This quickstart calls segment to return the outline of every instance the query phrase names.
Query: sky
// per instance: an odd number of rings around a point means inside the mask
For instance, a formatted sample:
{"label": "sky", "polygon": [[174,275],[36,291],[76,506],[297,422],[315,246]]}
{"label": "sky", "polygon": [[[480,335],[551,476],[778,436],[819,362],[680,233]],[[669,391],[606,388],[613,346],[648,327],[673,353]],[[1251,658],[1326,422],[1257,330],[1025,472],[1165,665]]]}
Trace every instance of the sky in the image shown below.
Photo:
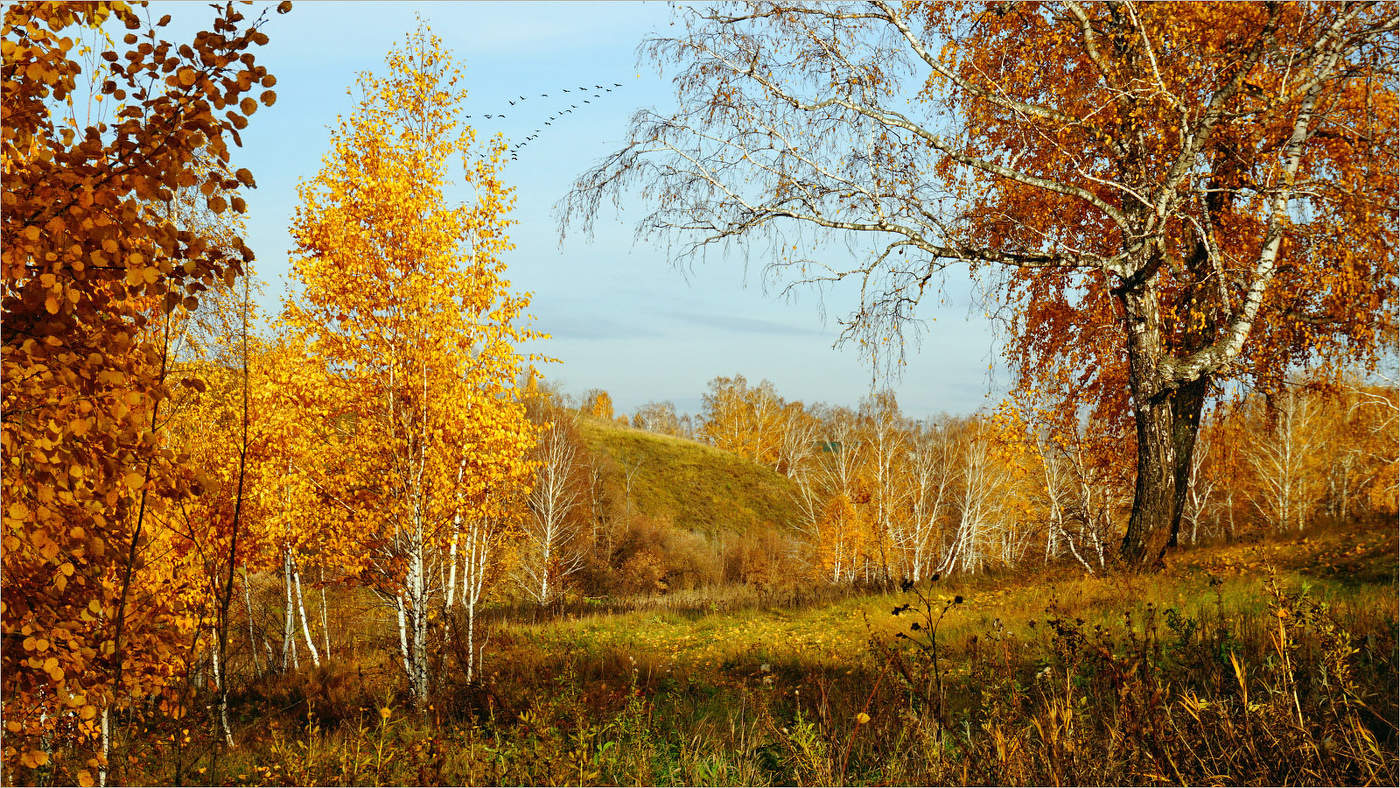
{"label": "sky", "polygon": [[[233,163],[253,171],[258,187],[248,195],[247,240],[257,256],[256,273],[268,283],[263,305],[275,310],[285,289],[290,243],[287,227],[297,203],[297,183],[316,175],[337,117],[354,109],[348,90],[362,70],[382,72],[386,53],[417,27],[420,15],[464,67],[470,116],[480,138],[500,132],[513,143],[532,133],[556,108],[562,87],[623,84],[577,110],[529,144],[503,173],[518,197],[507,264],[513,287],[533,293],[534,327],[552,336],[525,349],[560,360],[540,367],[546,377],[574,395],[595,387],[609,390],[619,413],[650,401],[671,400],[681,412],[698,413],[708,381],[719,375],[770,380],[785,399],[853,406],[875,386],[894,388],[904,412],[915,417],[971,412],[992,403],[1007,387],[993,325],[976,304],[969,281],[952,274],[941,302],[926,304],[919,316],[932,322],[896,377],[877,375],[854,344],[837,348],[838,319],[856,304],[843,292],[781,294],[780,287],[764,286],[761,260],[712,258],[684,271],[669,265],[664,248],[633,237],[641,205],[600,214],[591,238],[572,230],[561,240],[555,207],[578,175],[623,144],[630,115],[644,106],[665,111],[675,105],[669,76],[637,58],[638,45],[650,35],[665,33],[673,10],[657,2],[371,3],[302,1],[287,15],[271,14],[263,30],[271,40],[255,54],[277,79],[277,102],[253,116]],[[152,15],[173,14],[170,39],[202,28],[211,13],[205,4],[153,3]],[[835,263],[852,254],[843,246],[824,252]]]}

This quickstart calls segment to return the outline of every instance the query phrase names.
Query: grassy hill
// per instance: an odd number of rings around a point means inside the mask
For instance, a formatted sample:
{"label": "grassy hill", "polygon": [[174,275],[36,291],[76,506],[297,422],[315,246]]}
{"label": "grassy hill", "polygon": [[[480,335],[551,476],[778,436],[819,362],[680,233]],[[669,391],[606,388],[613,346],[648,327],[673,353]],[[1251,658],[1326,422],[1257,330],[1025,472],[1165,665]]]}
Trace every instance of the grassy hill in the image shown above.
{"label": "grassy hill", "polygon": [[690,440],[657,434],[591,418],[581,418],[579,427],[589,451],[611,457],[617,479],[634,470],[631,487],[631,507],[651,517],[670,518],[676,527],[702,534],[713,541],[727,533],[742,535],[758,529],[791,530],[798,517],[795,487],[789,478],[728,452]]}

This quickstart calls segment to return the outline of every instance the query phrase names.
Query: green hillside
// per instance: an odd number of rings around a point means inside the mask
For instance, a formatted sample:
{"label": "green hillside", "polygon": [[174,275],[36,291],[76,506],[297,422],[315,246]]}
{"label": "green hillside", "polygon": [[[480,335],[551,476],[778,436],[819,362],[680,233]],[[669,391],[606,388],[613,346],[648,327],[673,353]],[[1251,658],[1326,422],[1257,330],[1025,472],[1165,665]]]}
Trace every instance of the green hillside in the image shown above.
{"label": "green hillside", "polygon": [[631,489],[631,506],[650,517],[670,518],[676,527],[703,534],[711,540],[725,532],[744,535],[756,529],[777,529],[789,533],[798,519],[795,484],[781,474],[725,451],[690,440],[648,432],[590,418],[580,418],[579,429],[590,451],[611,458],[618,479],[634,468]]}

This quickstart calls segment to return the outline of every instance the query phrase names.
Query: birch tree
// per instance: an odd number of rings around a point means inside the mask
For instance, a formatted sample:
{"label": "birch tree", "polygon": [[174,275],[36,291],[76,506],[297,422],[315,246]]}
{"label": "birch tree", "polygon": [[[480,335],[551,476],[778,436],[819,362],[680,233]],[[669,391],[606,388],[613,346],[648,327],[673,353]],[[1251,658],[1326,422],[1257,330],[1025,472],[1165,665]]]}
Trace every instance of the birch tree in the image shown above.
{"label": "birch tree", "polygon": [[[527,455],[536,435],[513,388],[525,364],[514,346],[536,334],[517,324],[529,297],[511,293],[503,274],[512,194],[498,174],[506,149],[499,136],[479,152],[473,131],[459,120],[465,97],[460,72],[438,39],[422,27],[388,55],[385,76],[361,75],[356,109],[336,127],[320,173],[299,188],[301,203],[292,222],[293,278],[301,290],[285,309],[288,324],[308,337],[311,353],[324,364],[331,420],[341,433],[323,448],[312,476],[324,495],[346,507],[355,552],[372,558],[359,568],[361,580],[386,601],[396,626],[402,667],[416,706],[425,707],[431,683],[429,638],[445,592],[442,567],[452,539],[480,513],[492,485],[513,483],[530,472]],[[472,200],[450,205],[444,191],[458,166]],[[320,473],[334,464],[338,474]]]}
{"label": "birch tree", "polygon": [[519,583],[526,594],[542,605],[549,603],[561,589],[564,579],[582,567],[584,552],[578,540],[583,520],[573,512],[582,499],[584,479],[578,478],[579,470],[576,462],[577,446],[571,435],[559,424],[548,428],[541,438],[536,457],[537,464],[535,480],[527,499],[529,511],[520,546]]}
{"label": "birch tree", "polygon": [[660,68],[675,68],[676,108],[638,111],[621,148],[581,175],[561,205],[562,225],[589,231],[604,199],[636,194],[648,207],[637,232],[668,241],[674,257],[692,259],[727,249],[766,257],[773,279],[793,286],[850,283],[860,299],[844,321],[845,338],[893,362],[902,359],[905,332],[921,326],[919,307],[953,265],[966,266],[992,290],[1009,322],[1008,358],[1022,385],[1053,382],[1071,413],[1088,401],[1132,420],[1136,459],[1133,503],[1118,553],[1139,570],[1156,566],[1178,530],[1200,412],[1211,387],[1228,379],[1278,380],[1292,364],[1316,356],[1374,363],[1396,321],[1397,239],[1395,15],[1387,3],[913,3],[871,2],[709,4],[678,9],[675,33],[650,40],[643,50]]}
{"label": "birch tree", "polygon": [[954,487],[957,477],[956,443],[945,426],[925,422],[914,426],[908,450],[907,468],[910,505],[905,527],[897,531],[894,542],[903,554],[908,578],[917,583],[934,571],[947,518],[953,507]]}
{"label": "birch tree", "polygon": [[1324,482],[1317,468],[1322,446],[1317,430],[1319,415],[1318,402],[1297,386],[1290,386],[1274,397],[1255,396],[1252,409],[1256,437],[1246,452],[1246,459],[1254,473],[1253,502],[1260,515],[1278,530],[1301,530],[1321,500]]}

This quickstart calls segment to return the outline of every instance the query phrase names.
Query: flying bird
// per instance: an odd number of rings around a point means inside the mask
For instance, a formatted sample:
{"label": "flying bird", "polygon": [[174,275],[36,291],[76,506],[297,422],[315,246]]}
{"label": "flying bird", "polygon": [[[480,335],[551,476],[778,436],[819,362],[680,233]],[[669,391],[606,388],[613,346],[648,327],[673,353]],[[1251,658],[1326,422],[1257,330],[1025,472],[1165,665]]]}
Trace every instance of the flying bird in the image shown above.
{"label": "flying bird", "polygon": [[602,89],[604,87],[601,85],[595,85],[594,87],[598,89]]}
{"label": "flying bird", "polygon": [[516,102],[514,101],[509,101],[508,103],[512,106],[514,106]]}
{"label": "flying bird", "polygon": [[622,83],[614,83],[614,86],[618,87],[622,86]]}
{"label": "flying bird", "polygon": [[488,119],[492,119],[493,117],[493,115],[489,114],[484,115],[484,117]]}

